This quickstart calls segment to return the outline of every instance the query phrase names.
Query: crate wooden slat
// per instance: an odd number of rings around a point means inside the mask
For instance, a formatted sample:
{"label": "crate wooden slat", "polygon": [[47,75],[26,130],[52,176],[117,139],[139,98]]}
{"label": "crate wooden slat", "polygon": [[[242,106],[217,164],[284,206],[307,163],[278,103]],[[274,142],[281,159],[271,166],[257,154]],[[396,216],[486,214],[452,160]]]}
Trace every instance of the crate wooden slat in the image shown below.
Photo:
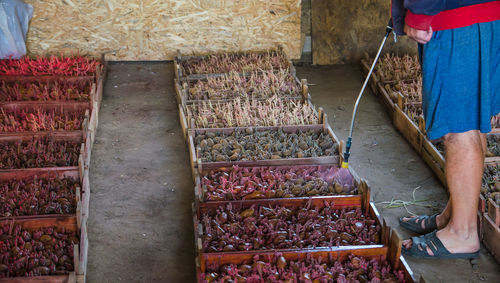
{"label": "crate wooden slat", "polygon": [[79,170],[78,166],[73,166],[69,167],[55,167],[39,168],[17,169],[6,169],[0,170],[0,181],[7,181],[11,179],[28,178],[36,177],[45,178],[57,178],[66,177],[75,178],[79,178]]}
{"label": "crate wooden slat", "polygon": [[412,146],[419,155],[422,151],[422,144],[424,138],[417,125],[395,104],[394,111],[394,117],[393,124],[405,138]]}
{"label": "crate wooden slat", "polygon": [[13,101],[9,102],[0,102],[0,108],[11,111],[30,110],[35,110],[40,109],[44,111],[55,111],[58,113],[66,113],[74,111],[83,111],[89,109],[91,105],[90,102],[85,102],[63,101]]}
{"label": "crate wooden slat", "polygon": [[107,74],[107,62],[103,60],[104,64],[102,69],[97,73],[97,83],[93,89],[93,93],[91,103],[91,112],[90,114],[88,130],[90,134],[90,145],[91,149],[95,140],[95,135],[97,131],[99,115],[100,106],[101,104],[104,84]]}
{"label": "crate wooden slat", "polygon": [[394,119],[395,105],[395,104],[392,100],[381,82],[377,83],[376,91],[373,92],[378,96],[382,103],[382,104],[386,110],[386,111],[391,119]]}
{"label": "crate wooden slat", "polygon": [[495,226],[500,228],[500,209],[499,205],[497,205],[493,199],[489,198],[487,203],[488,209],[487,215],[488,215],[490,219],[495,225]]}
{"label": "crate wooden slat", "polygon": [[71,272],[70,274],[66,275],[56,275],[44,276],[24,277],[4,278],[0,278],[0,282],[3,283],[3,282],[7,283],[72,283],[77,282],[76,279],[75,272]]}
{"label": "crate wooden slat", "polygon": [[483,216],[483,233],[482,238],[483,242],[487,248],[492,254],[498,263],[500,263],[500,229],[490,217],[486,212]]}

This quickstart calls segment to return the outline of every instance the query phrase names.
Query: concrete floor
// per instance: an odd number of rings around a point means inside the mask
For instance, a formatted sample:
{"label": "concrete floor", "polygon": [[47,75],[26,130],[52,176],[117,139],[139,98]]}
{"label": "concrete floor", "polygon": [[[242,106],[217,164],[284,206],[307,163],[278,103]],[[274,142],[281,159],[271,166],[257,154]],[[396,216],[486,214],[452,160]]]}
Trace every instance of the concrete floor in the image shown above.
{"label": "concrete floor", "polygon": [[[188,155],[177,118],[178,111],[174,96],[172,63],[114,63],[109,66],[108,79],[105,87],[96,142],[92,155],[91,174],[91,196],[89,226],[88,282],[195,282],[193,228],[191,212],[191,203],[194,198]],[[371,93],[367,93],[360,106],[352,151],[351,164],[361,176],[367,179],[372,188],[372,200],[376,202],[388,201],[392,199],[411,200],[415,188],[420,187],[415,192],[416,199],[430,199],[423,203],[431,207],[409,206],[409,210],[415,213],[430,213],[438,211],[445,203],[447,195],[430,170],[393,127],[382,107]],[[362,82],[357,66],[334,66],[325,68],[298,67],[298,77],[308,79],[313,102],[327,111],[333,129],[341,139],[346,139],[354,100]],[[500,267],[484,249],[480,258],[474,266],[467,260],[437,260],[431,261],[408,259],[414,272],[423,275],[428,282],[500,282]],[[381,203],[377,206],[390,225],[397,229],[404,238],[411,235],[399,228],[397,220],[399,216],[407,213],[404,208],[384,209]]]}

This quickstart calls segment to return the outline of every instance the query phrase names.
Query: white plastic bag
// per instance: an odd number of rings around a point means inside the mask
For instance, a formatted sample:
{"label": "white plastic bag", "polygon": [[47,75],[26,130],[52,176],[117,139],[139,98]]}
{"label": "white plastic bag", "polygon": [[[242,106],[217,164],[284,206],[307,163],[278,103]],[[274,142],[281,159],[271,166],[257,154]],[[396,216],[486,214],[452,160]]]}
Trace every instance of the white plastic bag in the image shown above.
{"label": "white plastic bag", "polygon": [[33,8],[31,5],[27,4],[20,0],[0,0],[0,59],[15,58],[17,59],[26,54],[26,46],[25,42],[28,29],[29,22],[32,17],[33,12]]}

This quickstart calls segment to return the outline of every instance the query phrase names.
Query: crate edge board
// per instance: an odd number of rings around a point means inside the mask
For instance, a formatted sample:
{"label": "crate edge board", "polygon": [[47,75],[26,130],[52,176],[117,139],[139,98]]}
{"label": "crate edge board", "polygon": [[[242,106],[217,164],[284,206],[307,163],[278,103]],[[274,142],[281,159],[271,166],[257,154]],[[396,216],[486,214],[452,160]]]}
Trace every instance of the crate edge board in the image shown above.
{"label": "crate edge board", "polygon": [[495,225],[495,226],[500,228],[500,207],[496,204],[492,198],[488,198],[487,203],[488,211],[487,213],[490,219]]}
{"label": "crate edge board", "polygon": [[69,283],[70,281],[71,273],[75,274],[73,270],[70,274],[66,275],[48,275],[44,276],[22,277],[12,277],[0,278],[0,283],[54,283]]}
{"label": "crate edge board", "polygon": [[378,92],[379,100],[382,104],[386,110],[386,111],[391,119],[394,119],[395,105],[395,104],[391,99],[389,95],[384,88],[380,82],[377,83],[377,88],[376,88]]}
{"label": "crate edge board", "polygon": [[422,154],[422,141],[424,138],[423,134],[421,133],[419,129],[411,119],[395,104],[394,111],[393,123],[395,127],[412,147],[413,147],[416,152],[420,155]]}
{"label": "crate edge board", "polygon": [[490,252],[494,257],[499,264],[500,262],[500,228],[496,227],[494,223],[485,212],[483,215],[483,237],[482,241]]}

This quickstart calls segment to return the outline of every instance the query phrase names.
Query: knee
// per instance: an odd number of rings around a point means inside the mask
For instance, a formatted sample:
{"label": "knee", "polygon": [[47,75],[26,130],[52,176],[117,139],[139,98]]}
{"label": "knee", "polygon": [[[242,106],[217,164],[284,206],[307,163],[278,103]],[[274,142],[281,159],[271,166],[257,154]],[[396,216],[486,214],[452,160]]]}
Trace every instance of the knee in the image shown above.
{"label": "knee", "polygon": [[466,132],[462,133],[450,133],[444,136],[443,138],[445,146],[446,147],[456,144],[471,146],[476,146],[480,147],[482,151],[486,150],[483,148],[487,145],[483,141],[485,138],[485,134],[480,133],[480,131],[476,130]]}

